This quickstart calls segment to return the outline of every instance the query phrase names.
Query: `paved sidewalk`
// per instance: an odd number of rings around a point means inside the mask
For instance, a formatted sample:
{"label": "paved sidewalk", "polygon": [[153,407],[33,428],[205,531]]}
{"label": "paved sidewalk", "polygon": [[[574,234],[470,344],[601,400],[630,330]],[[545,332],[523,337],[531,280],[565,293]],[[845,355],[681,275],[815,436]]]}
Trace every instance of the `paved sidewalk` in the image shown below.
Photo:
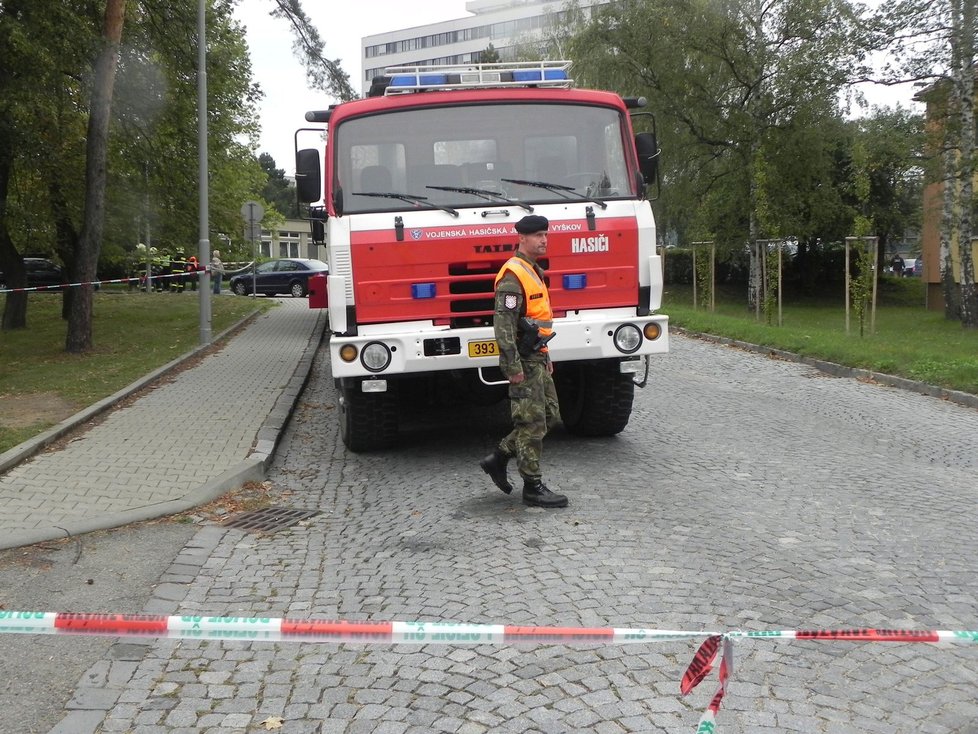
{"label": "paved sidewalk", "polygon": [[[312,361],[327,324],[327,311],[309,308],[306,299],[281,299],[280,305],[260,315],[215,352],[206,355],[194,367],[169,375],[181,363],[207,349],[199,348],[40,436],[0,456],[0,523],[0,549],[16,547],[172,514],[203,504],[238,486],[263,477],[288,418],[310,374]],[[55,447],[37,451],[55,437],[80,426],[146,386],[151,388],[123,407],[109,411],[104,420]]]}

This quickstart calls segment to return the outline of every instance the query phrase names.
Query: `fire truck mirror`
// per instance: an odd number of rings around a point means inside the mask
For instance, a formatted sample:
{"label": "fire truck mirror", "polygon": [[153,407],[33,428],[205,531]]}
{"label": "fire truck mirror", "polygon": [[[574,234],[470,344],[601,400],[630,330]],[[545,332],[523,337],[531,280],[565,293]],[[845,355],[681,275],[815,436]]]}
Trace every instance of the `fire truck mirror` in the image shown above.
{"label": "fire truck mirror", "polygon": [[639,168],[647,184],[653,184],[657,179],[658,159],[660,151],[658,147],[656,135],[653,133],[638,133],[635,137],[636,150],[638,155],[639,164]]}
{"label": "fire truck mirror", "polygon": [[317,244],[322,244],[325,240],[325,222],[322,220],[311,220],[311,233],[312,241]]}
{"label": "fire truck mirror", "polygon": [[337,217],[342,217],[344,209],[343,194],[342,186],[337,185],[333,187],[332,196],[333,211]]}
{"label": "fire truck mirror", "polygon": [[296,151],[296,184],[299,201],[303,203],[310,203],[318,201],[322,198],[322,184],[320,168],[320,155],[318,149],[304,149]]}

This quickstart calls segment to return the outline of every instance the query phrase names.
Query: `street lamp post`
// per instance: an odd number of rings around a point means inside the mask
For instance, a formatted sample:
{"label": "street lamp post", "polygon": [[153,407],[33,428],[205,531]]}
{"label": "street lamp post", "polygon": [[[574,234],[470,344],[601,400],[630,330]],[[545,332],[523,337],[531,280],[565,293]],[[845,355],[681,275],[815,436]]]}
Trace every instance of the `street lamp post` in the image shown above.
{"label": "street lamp post", "polygon": [[[199,235],[198,262],[202,264],[210,264],[208,189],[208,175],[207,108],[205,12],[206,0],[199,0],[198,15],[198,133],[199,155]],[[199,303],[200,319],[200,343],[205,346],[211,342],[211,298],[210,275],[208,270],[199,271],[200,285]]]}

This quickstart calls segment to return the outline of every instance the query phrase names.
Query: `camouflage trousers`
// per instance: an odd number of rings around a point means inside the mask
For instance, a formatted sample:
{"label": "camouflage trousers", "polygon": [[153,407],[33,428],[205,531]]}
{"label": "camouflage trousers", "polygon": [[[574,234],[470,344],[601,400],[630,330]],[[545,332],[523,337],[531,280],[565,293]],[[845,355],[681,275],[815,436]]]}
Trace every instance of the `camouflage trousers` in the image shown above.
{"label": "camouflage trousers", "polygon": [[499,444],[499,449],[508,456],[515,456],[519,473],[525,478],[541,478],[540,464],[543,438],[559,419],[559,409],[557,396],[553,380],[544,362],[532,361],[521,361],[525,378],[522,383],[509,385],[509,392],[513,429]]}

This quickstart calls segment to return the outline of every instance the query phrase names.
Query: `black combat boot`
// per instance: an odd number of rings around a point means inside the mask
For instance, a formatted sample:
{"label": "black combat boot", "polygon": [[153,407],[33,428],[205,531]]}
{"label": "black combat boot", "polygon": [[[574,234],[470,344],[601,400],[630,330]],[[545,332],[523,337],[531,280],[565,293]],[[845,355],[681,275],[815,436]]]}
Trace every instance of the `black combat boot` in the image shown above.
{"label": "black combat boot", "polygon": [[495,485],[506,494],[510,494],[513,490],[513,486],[509,481],[507,475],[507,465],[511,457],[506,455],[498,447],[494,452],[480,461],[480,465],[483,471],[489,475]]}
{"label": "black combat boot", "polygon": [[565,495],[554,493],[545,486],[540,478],[532,478],[524,477],[523,494],[523,500],[524,504],[546,508],[559,508],[568,506],[568,499]]}

